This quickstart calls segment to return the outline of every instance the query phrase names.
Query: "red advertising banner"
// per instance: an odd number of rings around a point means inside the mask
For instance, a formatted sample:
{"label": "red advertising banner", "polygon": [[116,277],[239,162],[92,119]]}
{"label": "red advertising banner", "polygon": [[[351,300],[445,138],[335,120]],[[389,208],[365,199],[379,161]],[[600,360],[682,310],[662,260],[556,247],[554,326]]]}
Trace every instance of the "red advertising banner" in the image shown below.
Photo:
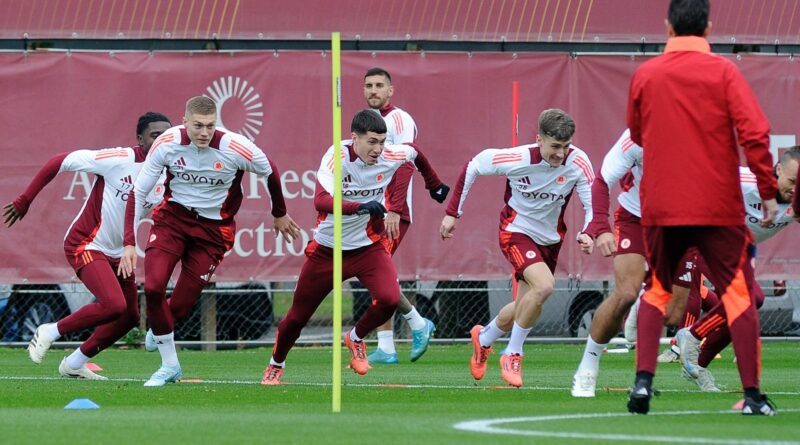
{"label": "red advertising banner", "polygon": [[[56,153],[78,149],[135,145],[135,120],[145,111],[160,111],[179,124],[187,97],[205,93],[222,103],[220,118],[227,128],[249,135],[280,167],[289,212],[303,229],[303,238],[293,244],[274,238],[265,181],[249,174],[243,182],[245,200],[239,213],[235,246],[216,273],[219,281],[294,279],[299,272],[304,244],[309,240],[316,217],[312,201],[316,173],[322,154],[331,145],[330,60],[324,52],[236,53],[0,53],[0,120],[2,127],[4,160],[0,166],[0,200],[6,204],[22,192],[38,169]],[[626,56],[577,56],[564,54],[452,53],[347,53],[343,54],[344,135],[352,115],[366,105],[362,93],[363,74],[370,67],[381,66],[392,72],[395,88],[394,104],[410,112],[419,126],[419,145],[444,180],[453,185],[464,164],[482,148],[510,146],[511,84],[519,80],[520,142],[534,141],[538,114],[545,108],[561,108],[572,114],[578,124],[574,143],[588,153],[596,169],[624,127],[625,104],[629,77],[643,58]],[[442,242],[437,231],[445,208],[430,199],[418,178],[414,185],[414,223],[394,259],[403,278],[450,279],[461,276],[479,279],[507,277],[509,266],[498,249],[497,230],[505,185],[502,178],[481,177],[471,192],[454,240]],[[62,173],[38,196],[26,218],[11,228],[0,227],[0,282],[65,282],[74,277],[62,254],[62,236],[79,210],[93,180],[88,174]],[[734,59],[754,88],[772,124],[775,149],[796,144],[796,113],[788,112],[800,99],[796,83],[800,70],[798,62],[790,57],[738,57]],[[610,259],[582,255],[573,241],[584,211],[576,198],[569,206],[567,242],[561,252],[558,275],[581,274],[583,279],[610,278]],[[800,269],[798,228],[792,226],[760,247],[759,278],[796,277]]]}
{"label": "red advertising banner", "polygon": [[[340,31],[344,40],[412,40],[522,42],[663,42],[666,37],[665,19],[669,2],[664,0],[551,1],[395,0],[385,2],[358,0],[301,0],[289,2],[254,0],[135,0],[131,1],[101,0],[6,0],[0,19],[0,39],[252,39],[329,40],[331,31]],[[710,19],[713,23],[712,43],[766,43],[799,44],[800,40],[799,0],[770,1],[720,0],[712,2]]]}

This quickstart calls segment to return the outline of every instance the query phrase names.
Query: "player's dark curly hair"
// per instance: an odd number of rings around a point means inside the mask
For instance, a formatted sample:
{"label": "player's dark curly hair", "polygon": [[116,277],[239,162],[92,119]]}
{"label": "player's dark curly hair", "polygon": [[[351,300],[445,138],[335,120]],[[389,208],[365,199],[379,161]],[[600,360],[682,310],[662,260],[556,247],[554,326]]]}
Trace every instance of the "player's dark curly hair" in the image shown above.
{"label": "player's dark curly hair", "polygon": [[157,122],[166,122],[171,125],[170,119],[163,114],[156,112],[147,112],[139,117],[136,129],[136,135],[138,136],[143,135],[150,123]]}

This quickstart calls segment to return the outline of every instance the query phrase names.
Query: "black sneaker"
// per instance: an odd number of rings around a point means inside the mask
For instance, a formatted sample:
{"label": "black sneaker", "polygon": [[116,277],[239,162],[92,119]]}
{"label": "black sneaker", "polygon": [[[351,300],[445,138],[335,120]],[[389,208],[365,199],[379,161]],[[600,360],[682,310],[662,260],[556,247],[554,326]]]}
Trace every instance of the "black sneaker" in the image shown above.
{"label": "black sneaker", "polygon": [[649,411],[649,402],[653,395],[653,389],[644,381],[638,380],[632,390],[631,390],[627,406],[629,413],[640,414],[647,414]]}
{"label": "black sneaker", "polygon": [[776,409],[773,403],[769,400],[765,394],[761,394],[758,401],[746,396],[742,410],[742,415],[754,415],[775,416],[777,413]]}

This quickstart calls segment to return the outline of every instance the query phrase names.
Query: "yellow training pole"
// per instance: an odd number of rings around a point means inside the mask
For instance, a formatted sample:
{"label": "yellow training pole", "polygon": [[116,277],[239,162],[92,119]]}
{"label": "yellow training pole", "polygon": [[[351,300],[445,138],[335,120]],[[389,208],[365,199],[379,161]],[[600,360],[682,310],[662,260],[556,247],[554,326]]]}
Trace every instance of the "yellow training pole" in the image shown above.
{"label": "yellow training pole", "polygon": [[334,248],[333,271],[333,329],[332,404],[332,412],[337,413],[341,411],[342,350],[341,344],[342,338],[342,184],[342,167],[339,152],[341,145],[341,73],[340,50],[340,32],[333,32],[331,40],[332,68],[332,96],[334,163]]}

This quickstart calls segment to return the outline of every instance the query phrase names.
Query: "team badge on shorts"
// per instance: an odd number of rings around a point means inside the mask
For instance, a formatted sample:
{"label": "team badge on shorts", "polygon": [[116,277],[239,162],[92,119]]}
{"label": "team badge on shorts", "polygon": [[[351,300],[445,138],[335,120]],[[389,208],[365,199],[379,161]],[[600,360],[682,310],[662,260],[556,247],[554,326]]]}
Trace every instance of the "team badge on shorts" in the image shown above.
{"label": "team badge on shorts", "polygon": [[151,234],[149,239],[149,243],[150,241],[151,243],[155,241],[157,236],[155,235],[157,234]]}
{"label": "team badge on shorts", "polygon": [[560,175],[556,180],[556,183],[559,185],[563,185],[566,181],[566,179],[564,175]]}
{"label": "team badge on shorts", "polygon": [[620,245],[621,248],[626,249],[630,247],[631,243],[630,239],[624,238],[626,239],[621,240]]}
{"label": "team badge on shorts", "polygon": [[214,170],[215,170],[219,171],[223,169],[223,163],[220,161],[215,161],[213,165]]}
{"label": "team badge on shorts", "polygon": [[163,190],[162,186],[160,185],[159,185],[155,187],[154,192],[157,194],[161,194]]}
{"label": "team badge on shorts", "polygon": [[379,182],[383,180],[384,179],[384,175],[382,174],[378,174],[375,179],[377,183],[378,182]]}
{"label": "team badge on shorts", "polygon": [[525,256],[529,259],[533,259],[536,257],[536,253],[537,252],[530,250],[526,252]]}

